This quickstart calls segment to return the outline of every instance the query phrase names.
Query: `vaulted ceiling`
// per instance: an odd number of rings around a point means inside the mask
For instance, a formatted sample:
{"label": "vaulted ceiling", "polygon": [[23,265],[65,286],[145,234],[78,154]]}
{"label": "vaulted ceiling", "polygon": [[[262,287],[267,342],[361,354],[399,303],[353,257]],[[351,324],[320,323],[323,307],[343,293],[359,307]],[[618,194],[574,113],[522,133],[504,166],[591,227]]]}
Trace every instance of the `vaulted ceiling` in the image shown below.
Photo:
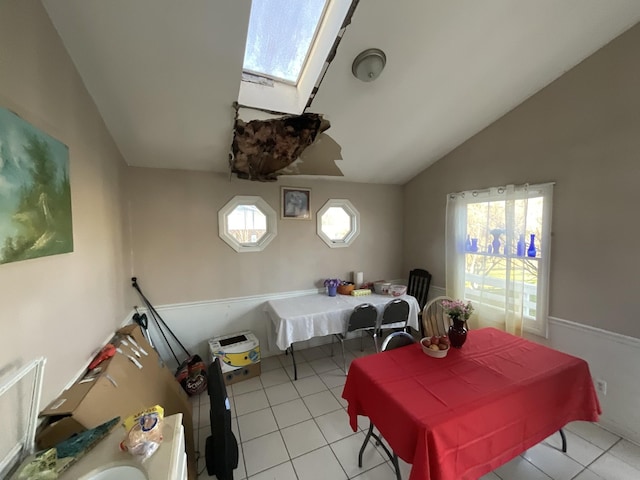
{"label": "vaulted ceiling", "polygon": [[[309,111],[323,114],[332,124],[327,132],[342,147],[342,159],[336,162],[344,176],[335,178],[358,182],[402,184],[568,70],[640,20],[640,0],[405,0],[397,3],[386,0],[361,0]],[[127,164],[135,166],[228,172],[234,114],[233,103],[238,97],[251,1],[173,0],[44,0],[42,1]],[[382,49],[387,55],[387,67],[376,81],[364,84],[351,74],[351,62],[361,51],[374,47]]]}

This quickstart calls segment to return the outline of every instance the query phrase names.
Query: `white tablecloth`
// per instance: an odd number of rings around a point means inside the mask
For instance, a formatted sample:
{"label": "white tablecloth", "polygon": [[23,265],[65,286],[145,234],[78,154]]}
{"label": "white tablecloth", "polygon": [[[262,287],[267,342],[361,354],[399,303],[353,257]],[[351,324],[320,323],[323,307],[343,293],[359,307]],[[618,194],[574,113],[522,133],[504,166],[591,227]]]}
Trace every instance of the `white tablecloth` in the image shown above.
{"label": "white tablecloth", "polygon": [[[355,307],[366,302],[375,306],[381,316],[385,305],[396,297],[407,301],[410,307],[408,325],[418,330],[418,317],[419,305],[416,299],[408,294],[398,297],[374,294],[362,296],[338,295],[331,297],[323,293],[272,300],[265,303],[264,310],[272,322],[273,327],[270,331],[270,343],[273,343],[273,337],[278,348],[285,350],[294,342],[304,341],[315,337],[344,332],[347,320]],[[401,327],[401,324],[388,324],[385,328]]]}

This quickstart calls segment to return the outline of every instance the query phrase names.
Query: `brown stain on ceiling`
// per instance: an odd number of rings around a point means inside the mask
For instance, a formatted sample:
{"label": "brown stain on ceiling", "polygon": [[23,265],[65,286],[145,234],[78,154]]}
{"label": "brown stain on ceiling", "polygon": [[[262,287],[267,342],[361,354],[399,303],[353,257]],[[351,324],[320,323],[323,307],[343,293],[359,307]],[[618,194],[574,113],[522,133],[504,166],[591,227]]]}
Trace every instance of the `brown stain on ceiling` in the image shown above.
{"label": "brown stain on ceiling", "polygon": [[[305,113],[301,115],[291,115],[265,120],[253,120],[246,122],[236,117],[232,147],[231,169],[239,178],[258,181],[275,181],[282,171],[298,160],[305,150],[313,144],[319,136],[330,127],[330,123],[319,114]],[[312,152],[311,158],[323,155],[323,147]],[[323,140],[324,145],[329,146],[330,142]],[[330,148],[335,151],[335,146]]]}

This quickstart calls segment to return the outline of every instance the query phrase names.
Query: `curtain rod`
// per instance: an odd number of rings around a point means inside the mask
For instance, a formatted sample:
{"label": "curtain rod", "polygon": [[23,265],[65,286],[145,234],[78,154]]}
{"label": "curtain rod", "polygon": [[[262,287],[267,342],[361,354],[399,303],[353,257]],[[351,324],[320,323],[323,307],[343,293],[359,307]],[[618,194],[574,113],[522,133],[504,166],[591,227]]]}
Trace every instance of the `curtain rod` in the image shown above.
{"label": "curtain rod", "polygon": [[[506,185],[491,187],[480,189],[469,190],[449,193],[447,196],[454,198],[457,196],[461,196],[463,197],[467,194],[474,196],[491,192],[491,190],[497,189],[499,194],[503,194],[506,189],[506,187],[512,185],[510,184]],[[534,190],[539,188],[543,188],[549,186],[554,186],[557,182],[545,182],[547,183],[529,184],[528,183],[517,185],[513,185],[516,190],[521,189]]]}

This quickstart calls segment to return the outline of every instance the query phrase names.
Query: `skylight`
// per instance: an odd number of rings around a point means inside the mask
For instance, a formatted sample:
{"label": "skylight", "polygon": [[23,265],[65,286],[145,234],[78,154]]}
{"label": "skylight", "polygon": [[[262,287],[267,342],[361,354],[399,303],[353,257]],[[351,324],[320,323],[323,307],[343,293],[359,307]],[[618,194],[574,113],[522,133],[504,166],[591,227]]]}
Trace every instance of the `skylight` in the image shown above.
{"label": "skylight", "polygon": [[291,84],[297,85],[315,39],[318,28],[329,0],[253,0],[252,5],[243,67],[246,72],[265,76]]}
{"label": "skylight", "polygon": [[359,0],[253,0],[247,30],[247,39],[243,67],[243,73],[238,96],[238,104],[242,107],[289,114],[301,115],[315,94],[314,90],[327,68],[332,49],[336,49]]}

